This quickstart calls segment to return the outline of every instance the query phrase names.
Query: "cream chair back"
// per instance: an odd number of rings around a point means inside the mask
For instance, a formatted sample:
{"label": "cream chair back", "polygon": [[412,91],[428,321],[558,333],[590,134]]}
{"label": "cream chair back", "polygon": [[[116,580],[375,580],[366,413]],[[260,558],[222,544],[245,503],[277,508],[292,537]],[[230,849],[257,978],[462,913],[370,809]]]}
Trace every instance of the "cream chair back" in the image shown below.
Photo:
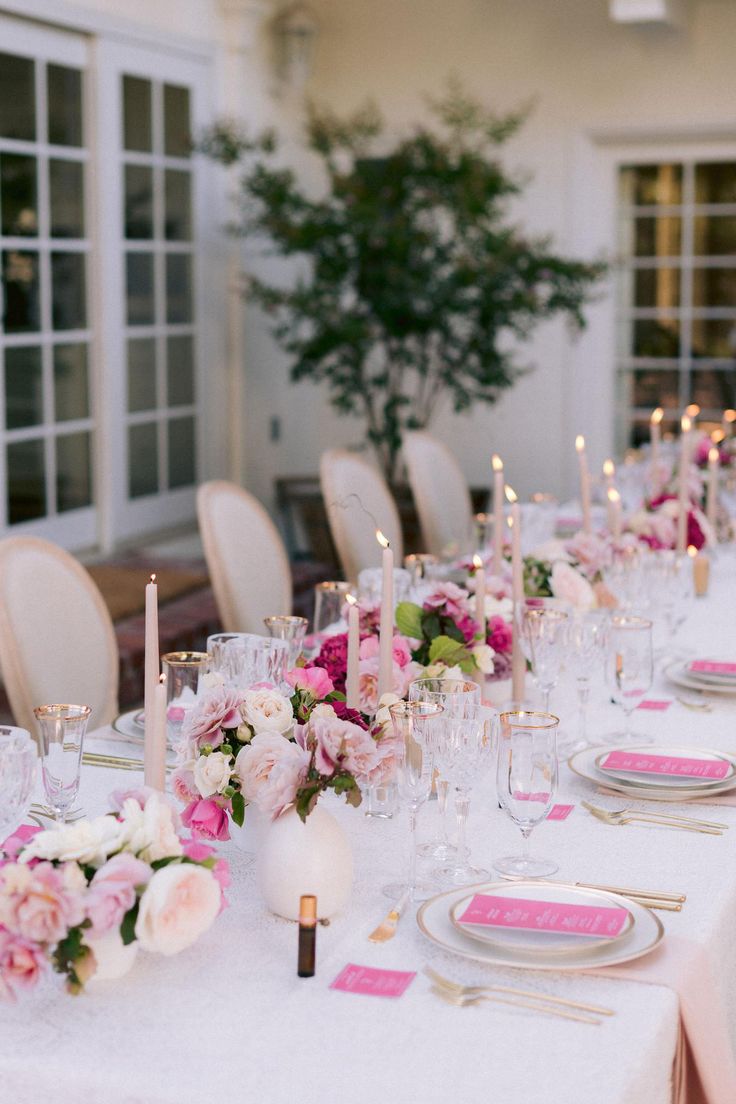
{"label": "cream chair back", "polygon": [[211,481],[200,486],[197,495],[197,508],[200,531],[211,581],[224,632],[244,632],[265,635],[264,618],[271,615],[290,614],[292,606],[292,584],[288,556],[277,528],[260,502],[251,494],[235,484],[224,481]]}
{"label": "cream chair back", "polygon": [[398,511],[387,484],[377,469],[361,457],[342,449],[332,449],[323,453],[320,466],[321,489],[333,538],[346,579],[356,583],[359,572],[365,568],[381,567],[381,548],[376,538],[376,528],[380,529],[388,539],[394,551],[396,565],[401,567],[403,556],[403,539]]}
{"label": "cream chair back", "polygon": [[69,703],[91,706],[89,730],[112,722],[118,711],[118,648],[111,617],[97,586],[82,565],[66,551],[45,540],[28,537],[13,537],[0,541],[0,670],[16,723],[36,735],[37,727],[32,710],[40,704]]}
{"label": "cream chair back", "polygon": [[465,477],[454,455],[443,443],[424,431],[415,431],[404,434],[403,450],[410,485],[419,517],[425,552],[440,556],[466,552],[471,546],[473,523],[472,502]]}

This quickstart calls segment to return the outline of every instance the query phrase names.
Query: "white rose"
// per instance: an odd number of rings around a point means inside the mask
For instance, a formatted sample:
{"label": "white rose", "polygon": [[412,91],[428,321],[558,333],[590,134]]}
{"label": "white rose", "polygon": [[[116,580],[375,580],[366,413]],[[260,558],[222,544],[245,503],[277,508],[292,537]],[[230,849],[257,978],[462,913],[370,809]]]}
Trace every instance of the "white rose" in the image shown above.
{"label": "white rose", "polygon": [[221,891],[218,883],[209,869],[189,863],[173,863],[155,872],[142,895],[135,930],[136,938],[144,950],[169,955],[176,954],[193,944],[211,925],[220,911]]}
{"label": "white rose", "polygon": [[333,706],[328,703],[324,702],[316,705],[309,717],[321,717],[329,719],[333,719],[336,715]]}
{"label": "white rose", "polygon": [[283,695],[277,689],[265,689],[249,690],[244,693],[241,711],[244,719],[257,732],[273,731],[284,734],[293,725],[293,712],[290,700]]}
{"label": "white rose", "polygon": [[563,562],[556,562],[553,567],[550,579],[550,584],[553,595],[579,610],[586,610],[594,608],[596,604],[595,594],[590,584],[581,574],[568,564]]}
{"label": "white rose", "polygon": [[477,644],[472,649],[472,653],[479,671],[484,675],[491,675],[494,671],[494,660],[495,650],[486,644]]}
{"label": "white rose", "polygon": [[22,863],[34,858],[51,861],[76,861],[92,865],[101,865],[109,855],[121,848],[124,834],[121,825],[114,815],[106,815],[91,819],[83,819],[73,824],[62,825],[37,833],[24,848],[21,857]]}
{"label": "white rose", "polygon": [[198,791],[204,799],[217,793],[221,794],[229,783],[231,775],[230,758],[219,752],[214,752],[209,755],[203,755],[198,758],[194,766],[194,781]]}
{"label": "white rose", "polygon": [[512,599],[507,597],[497,598],[487,593],[485,600],[485,613],[486,619],[496,616],[500,616],[507,622],[513,621],[513,603]]}
{"label": "white rose", "polygon": [[144,809],[136,800],[129,798],[124,802],[121,812],[124,848],[134,853],[144,861],[150,863],[165,857],[182,855],[183,851],[182,843],[175,829],[173,810],[159,794],[155,793],[148,798]]}
{"label": "white rose", "polygon": [[445,667],[440,673],[440,678],[447,679],[466,680],[466,676],[459,665],[455,665],[451,667]]}
{"label": "white rose", "polygon": [[533,550],[532,555],[535,559],[542,561],[557,562],[571,562],[571,557],[566,548],[564,542],[557,539],[551,539],[539,545]]}

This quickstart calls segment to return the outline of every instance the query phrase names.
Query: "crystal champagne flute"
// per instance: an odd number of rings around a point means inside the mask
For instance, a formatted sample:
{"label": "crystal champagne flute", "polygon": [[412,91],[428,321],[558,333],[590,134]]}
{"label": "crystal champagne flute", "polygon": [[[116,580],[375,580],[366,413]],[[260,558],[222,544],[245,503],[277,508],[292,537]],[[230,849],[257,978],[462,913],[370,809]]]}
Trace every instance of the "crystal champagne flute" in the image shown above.
{"label": "crystal champagne flute", "polygon": [[558,773],[556,740],[559,721],[557,717],[547,713],[527,711],[501,713],[499,720],[499,744],[497,764],[497,792],[499,801],[512,820],[520,828],[523,839],[522,855],[501,858],[493,863],[494,869],[504,875],[521,878],[545,877],[556,872],[558,867],[554,861],[530,857],[529,838],[534,827],[545,819],[553,803],[557,787]]}

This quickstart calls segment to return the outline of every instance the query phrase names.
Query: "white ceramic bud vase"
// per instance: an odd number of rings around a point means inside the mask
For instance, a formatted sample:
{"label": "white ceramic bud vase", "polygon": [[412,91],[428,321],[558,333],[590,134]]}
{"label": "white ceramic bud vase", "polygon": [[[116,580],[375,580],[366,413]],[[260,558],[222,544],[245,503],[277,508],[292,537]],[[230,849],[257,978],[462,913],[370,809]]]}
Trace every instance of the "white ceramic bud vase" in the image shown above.
{"label": "white ceramic bud vase", "polygon": [[86,984],[88,986],[99,981],[117,980],[127,974],[132,967],[136,958],[138,950],[138,942],[135,940],[128,945],[124,945],[118,929],[112,928],[102,936],[96,937],[85,934],[84,941],[93,953],[96,959],[97,967],[95,972]]}
{"label": "white ceramic bud vase", "polygon": [[300,897],[308,893],[317,896],[318,918],[331,917],[344,906],[350,895],[353,877],[353,864],[351,847],[341,826],[327,810],[317,805],[303,823],[293,807],[262,830],[257,859],[258,884],[266,904],[271,911],[290,920],[298,920]]}

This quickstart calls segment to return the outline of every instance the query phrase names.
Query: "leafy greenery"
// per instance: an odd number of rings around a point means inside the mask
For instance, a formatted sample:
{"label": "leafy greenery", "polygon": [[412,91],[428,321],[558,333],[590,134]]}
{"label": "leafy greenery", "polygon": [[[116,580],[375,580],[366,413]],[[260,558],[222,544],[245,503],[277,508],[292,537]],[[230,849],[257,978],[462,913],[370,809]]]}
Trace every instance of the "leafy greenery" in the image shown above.
{"label": "leafy greenery", "polygon": [[405,601],[398,604],[396,611],[396,624],[399,632],[408,637],[419,642],[412,652],[412,659],[424,666],[442,662],[449,667],[459,665],[464,672],[469,673],[476,669],[475,661],[469,651],[463,634],[452,617],[439,609],[424,609],[414,603]]}
{"label": "leafy greenery", "polygon": [[325,189],[316,199],[291,170],[272,160],[278,143],[272,131],[252,140],[221,124],[206,133],[198,148],[226,165],[243,165],[237,222],[230,229],[252,239],[279,256],[304,260],[292,285],[250,278],[246,292],[273,316],[273,333],[291,359],[291,379],[327,383],[332,404],[340,411],[362,417],[388,477],[392,477],[404,429],[426,427],[444,395],[458,413],[478,402],[492,403],[524,370],[508,350],[508,337],[526,338],[537,321],[562,313],[579,329],[584,325],[582,309],[605,267],[556,255],[548,239],[526,235],[508,219],[507,202],[522,191],[522,182],[506,171],[497,158],[498,150],[522,125],[527,111],[497,117],[451,80],[445,95],[429,105],[433,124],[418,125],[406,136],[392,139],[378,110],[369,104],[344,120],[326,109],[309,109],[306,142],[324,168]]}

